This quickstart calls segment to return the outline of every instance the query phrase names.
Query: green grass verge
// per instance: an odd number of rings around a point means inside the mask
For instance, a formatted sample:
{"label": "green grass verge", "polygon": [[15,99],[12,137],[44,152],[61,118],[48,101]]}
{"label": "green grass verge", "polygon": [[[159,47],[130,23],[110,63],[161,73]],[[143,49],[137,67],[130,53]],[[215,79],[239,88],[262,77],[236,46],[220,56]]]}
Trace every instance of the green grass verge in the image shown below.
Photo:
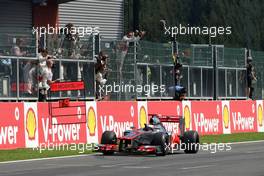
{"label": "green grass verge", "polygon": [[93,151],[89,150],[81,151],[83,150],[64,150],[60,149],[56,150],[44,150],[40,152],[40,150],[26,149],[15,149],[13,150],[0,150],[0,162],[6,161],[21,160],[29,159],[44,158],[52,157],[65,156],[75,155],[88,154],[93,153]]}
{"label": "green grass verge", "polygon": [[214,135],[210,135],[200,136],[200,143],[223,143],[234,142],[251,141],[260,140],[264,140],[264,133],[235,133],[237,134],[232,134]]}
{"label": "green grass verge", "polygon": [[[42,158],[53,157],[64,156],[77,155],[94,153],[90,150],[74,150],[74,146],[72,150],[68,149],[64,150],[61,148],[57,150],[44,150],[40,152],[40,150],[26,149],[3,150],[0,150],[0,162],[6,161],[21,160],[29,159]],[[200,139],[200,143],[219,143],[238,142],[247,141],[264,140],[264,133],[238,133],[236,134],[215,135],[211,135],[201,136]]]}

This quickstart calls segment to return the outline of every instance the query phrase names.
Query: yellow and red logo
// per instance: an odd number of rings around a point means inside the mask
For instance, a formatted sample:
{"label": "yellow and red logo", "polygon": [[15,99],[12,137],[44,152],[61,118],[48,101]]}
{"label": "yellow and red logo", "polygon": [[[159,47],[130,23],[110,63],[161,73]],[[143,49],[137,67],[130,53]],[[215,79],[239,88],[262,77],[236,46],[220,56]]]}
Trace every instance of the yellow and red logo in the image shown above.
{"label": "yellow and red logo", "polygon": [[36,116],[34,110],[31,108],[29,108],[26,115],[26,129],[28,134],[28,138],[31,140],[35,140],[36,130],[37,126],[36,121]]}
{"label": "yellow and red logo", "polygon": [[184,108],[184,115],[185,123],[185,127],[188,131],[190,129],[191,117],[190,110],[188,106],[186,105]]}
{"label": "yellow and red logo", "polygon": [[227,130],[229,126],[229,111],[227,106],[225,105],[223,109],[223,120],[224,126]]}
{"label": "yellow and red logo", "polygon": [[145,124],[147,124],[147,114],[145,108],[142,106],[140,109],[139,118],[139,122],[140,128],[144,128]]}
{"label": "yellow and red logo", "polygon": [[263,124],[263,110],[261,105],[259,103],[258,110],[258,118],[259,126],[261,127]]}
{"label": "yellow and red logo", "polygon": [[88,120],[87,118],[88,122],[87,125],[88,127],[90,136],[94,136],[95,135],[96,123],[96,115],[93,107],[90,107],[88,111],[88,118],[87,116]]}

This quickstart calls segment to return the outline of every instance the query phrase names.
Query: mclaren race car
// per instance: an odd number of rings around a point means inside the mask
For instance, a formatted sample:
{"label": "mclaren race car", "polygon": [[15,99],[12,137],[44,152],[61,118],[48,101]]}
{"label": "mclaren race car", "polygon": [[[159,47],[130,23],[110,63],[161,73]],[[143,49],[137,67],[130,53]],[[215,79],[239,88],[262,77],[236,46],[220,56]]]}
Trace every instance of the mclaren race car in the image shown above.
{"label": "mclaren race car", "polygon": [[[111,155],[117,152],[140,153],[155,154],[158,156],[164,156],[169,153],[173,153],[176,151],[182,150],[186,153],[197,153],[199,149],[199,134],[195,131],[185,131],[184,118],[180,117],[172,116],[163,116],[155,114],[150,115],[149,125],[145,124],[144,128],[137,129],[133,129],[125,131],[122,137],[117,137],[114,131],[106,131],[102,134],[101,139],[101,144],[99,144],[100,153],[101,152],[105,155]],[[166,123],[173,123],[179,125],[179,134],[167,131],[164,125]]]}

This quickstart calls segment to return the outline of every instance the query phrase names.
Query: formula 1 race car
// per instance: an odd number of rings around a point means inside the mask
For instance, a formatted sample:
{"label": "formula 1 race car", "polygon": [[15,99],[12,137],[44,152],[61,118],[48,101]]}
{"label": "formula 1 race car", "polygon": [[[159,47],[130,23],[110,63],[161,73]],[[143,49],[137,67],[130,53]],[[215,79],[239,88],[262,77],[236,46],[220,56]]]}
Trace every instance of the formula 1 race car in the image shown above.
{"label": "formula 1 race car", "polygon": [[[173,153],[181,149],[186,153],[197,153],[199,149],[199,134],[195,131],[185,131],[184,118],[180,117],[172,116],[163,116],[155,114],[150,114],[149,126],[146,123],[144,128],[137,129],[133,129],[125,131],[122,137],[117,137],[114,131],[105,131],[102,135],[101,139],[101,143],[99,146],[99,150],[105,155],[111,155],[117,152],[140,153],[155,154],[158,156],[164,156],[169,153]],[[164,123],[172,123],[179,124],[180,134],[177,134],[166,130]]]}

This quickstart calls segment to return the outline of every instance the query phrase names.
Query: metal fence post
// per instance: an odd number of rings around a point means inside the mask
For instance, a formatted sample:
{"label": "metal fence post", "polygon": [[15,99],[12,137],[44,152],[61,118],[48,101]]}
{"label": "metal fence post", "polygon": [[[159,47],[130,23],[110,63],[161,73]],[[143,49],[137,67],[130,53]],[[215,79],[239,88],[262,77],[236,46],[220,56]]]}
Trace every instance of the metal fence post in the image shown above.
{"label": "metal fence post", "polygon": [[235,71],[236,69],[236,97],[240,96],[238,94],[238,78],[239,80],[238,75],[238,69],[236,67]]}
{"label": "metal fence post", "polygon": [[[160,69],[160,87],[163,83],[162,74],[162,67],[163,66],[159,65]],[[160,92],[159,93],[161,99],[163,95],[161,92]]]}
{"label": "metal fence post", "polygon": [[[38,41],[40,40],[40,35],[39,37],[38,32],[37,30],[36,34],[35,38],[36,37],[35,43],[36,41],[36,57],[38,60],[38,54],[39,50],[38,52],[39,45]],[[39,101],[39,91],[37,91],[37,98]],[[40,74],[37,68],[37,77],[41,76],[38,74]],[[45,37],[45,43],[44,41],[45,45],[44,43],[44,48],[46,48],[46,39]],[[39,82],[37,85],[37,90],[39,90]],[[45,36],[47,35],[46,33]]]}
{"label": "metal fence post", "polygon": [[214,84],[213,88],[214,86],[214,94],[213,99],[216,100],[218,99],[218,93],[219,95],[218,88],[218,75],[217,60],[217,48],[216,46],[212,46],[213,56],[212,54],[213,58],[213,66]]}
{"label": "metal fence post", "polygon": [[[137,47],[136,49],[137,45],[137,42],[134,42],[134,85],[136,88],[137,84]],[[137,100],[137,92],[135,92],[135,97]]]}
{"label": "metal fence post", "polygon": [[201,76],[200,83],[200,90],[201,88],[200,96],[203,97],[203,67],[200,68],[201,71],[200,76]]}
{"label": "metal fence post", "polygon": [[[96,62],[95,59],[95,37],[93,33],[92,34],[92,60]],[[93,73],[94,75],[94,84],[95,82],[94,87],[94,92],[95,98],[96,96],[97,91],[96,93],[97,84],[96,86],[97,82],[96,83],[95,69]],[[99,97],[101,100],[101,91]],[[99,45],[100,47],[100,43],[99,41]],[[100,53],[100,50],[99,51]]]}
{"label": "metal fence post", "polygon": [[17,73],[17,79],[16,83],[17,85],[16,84],[17,94],[17,101],[18,101],[20,96],[19,93],[19,60],[20,59],[16,58],[16,62],[17,68],[16,67]]}
{"label": "metal fence post", "polygon": [[225,69],[225,98],[227,98],[227,69]]}
{"label": "metal fence post", "polygon": [[95,37],[93,33],[92,35],[92,57],[94,61],[95,59]]}
{"label": "metal fence post", "polygon": [[188,86],[188,96],[189,98],[191,96],[190,91],[190,67],[188,65],[187,69],[188,67],[187,71],[188,69],[188,83],[187,88]]}

